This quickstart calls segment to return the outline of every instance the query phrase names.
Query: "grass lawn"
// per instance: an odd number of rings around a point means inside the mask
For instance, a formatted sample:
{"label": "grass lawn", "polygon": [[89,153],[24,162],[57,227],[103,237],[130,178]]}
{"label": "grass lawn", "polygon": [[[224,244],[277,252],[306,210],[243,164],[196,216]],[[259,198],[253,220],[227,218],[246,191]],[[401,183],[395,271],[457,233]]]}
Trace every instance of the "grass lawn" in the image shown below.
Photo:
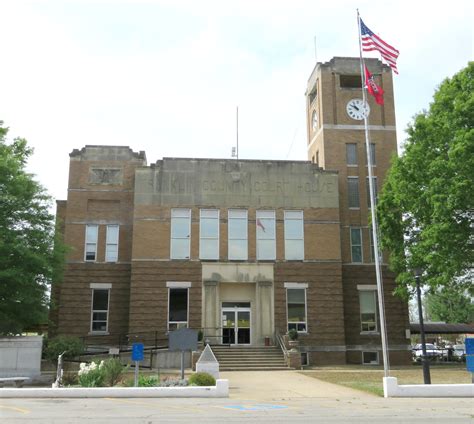
{"label": "grass lawn", "polygon": [[[302,374],[328,382],[364,391],[381,396],[383,396],[383,386],[382,379],[384,375],[383,368],[378,367],[346,366],[342,367],[320,367],[302,371]],[[432,384],[467,384],[471,383],[471,374],[467,372],[465,364],[454,364],[450,365],[432,365],[430,368],[431,380]],[[423,384],[423,374],[421,365],[414,365],[405,367],[397,367],[390,370],[390,376],[398,378],[398,384]]]}

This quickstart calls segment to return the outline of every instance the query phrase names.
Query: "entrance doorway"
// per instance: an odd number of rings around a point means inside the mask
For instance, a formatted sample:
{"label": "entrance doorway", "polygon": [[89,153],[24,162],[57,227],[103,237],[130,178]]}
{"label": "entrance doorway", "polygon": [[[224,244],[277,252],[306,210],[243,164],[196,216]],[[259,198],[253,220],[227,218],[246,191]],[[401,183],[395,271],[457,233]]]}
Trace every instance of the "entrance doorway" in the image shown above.
{"label": "entrance doorway", "polygon": [[224,302],[222,305],[222,344],[239,345],[247,345],[251,343],[251,310],[249,302]]}

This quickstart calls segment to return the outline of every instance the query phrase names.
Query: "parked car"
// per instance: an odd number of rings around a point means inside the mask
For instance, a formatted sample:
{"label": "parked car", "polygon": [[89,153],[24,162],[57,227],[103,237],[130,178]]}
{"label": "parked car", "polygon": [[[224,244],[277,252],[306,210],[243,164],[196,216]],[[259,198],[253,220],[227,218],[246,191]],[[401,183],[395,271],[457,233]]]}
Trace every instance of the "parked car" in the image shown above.
{"label": "parked car", "polygon": [[453,352],[452,357],[453,355],[453,360],[458,361],[466,361],[465,345],[463,344],[459,344],[457,345],[453,345]]}
{"label": "parked car", "polygon": [[[426,343],[426,355],[430,360],[434,360],[440,358],[442,355],[442,351],[435,346],[435,345],[430,343]],[[419,361],[422,359],[423,353],[422,348],[422,344],[417,344],[413,347],[412,351],[413,357],[415,361]]]}

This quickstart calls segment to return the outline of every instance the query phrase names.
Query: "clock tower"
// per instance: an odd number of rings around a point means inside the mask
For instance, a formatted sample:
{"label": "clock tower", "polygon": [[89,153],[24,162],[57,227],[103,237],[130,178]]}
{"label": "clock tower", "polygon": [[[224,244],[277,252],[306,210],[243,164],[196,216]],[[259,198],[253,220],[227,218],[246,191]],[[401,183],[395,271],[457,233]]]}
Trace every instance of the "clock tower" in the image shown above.
{"label": "clock tower", "polygon": [[[341,270],[344,309],[346,356],[348,363],[359,363],[362,349],[362,363],[382,363],[378,355],[381,350],[380,325],[366,322],[367,317],[378,316],[374,251],[371,230],[369,223],[370,209],[369,186],[365,134],[364,117],[368,116],[370,151],[375,194],[380,191],[392,158],[397,152],[396,130],[392,73],[390,68],[377,59],[366,59],[365,64],[374,77],[376,84],[384,90],[384,104],[379,106],[369,94],[366,104],[363,100],[359,58],[335,57],[327,63],[317,63],[309,79],[306,92],[307,108],[307,119],[308,159],[325,170],[338,171],[339,189],[339,219],[341,243]],[[408,311],[406,303],[393,299],[392,293],[395,287],[395,275],[386,267],[387,257],[382,256],[382,277],[386,310],[387,336],[391,360],[398,361],[407,351],[401,346],[407,342],[405,329],[408,324]]]}

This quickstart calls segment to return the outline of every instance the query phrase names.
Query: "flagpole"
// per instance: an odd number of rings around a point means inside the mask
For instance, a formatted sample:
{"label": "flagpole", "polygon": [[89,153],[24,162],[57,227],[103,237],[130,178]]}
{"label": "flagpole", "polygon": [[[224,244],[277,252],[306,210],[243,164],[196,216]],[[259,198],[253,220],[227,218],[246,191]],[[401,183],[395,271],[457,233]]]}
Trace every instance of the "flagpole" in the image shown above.
{"label": "flagpole", "polygon": [[236,153],[237,161],[239,158],[239,120],[238,105],[236,108],[236,147],[237,155]]}
{"label": "flagpole", "polygon": [[[373,172],[372,168],[368,122],[368,114],[364,114],[365,138],[368,170],[370,198],[372,226],[372,233],[374,249],[375,264],[377,287],[380,322],[380,328],[384,368],[384,373],[385,377],[389,377],[389,359],[387,341],[384,298],[382,282],[382,274],[380,260],[378,238],[378,227],[376,217],[373,181]],[[365,83],[365,65],[362,54],[361,32],[360,25],[360,16],[357,8],[357,15],[359,38],[359,43],[360,63],[363,100],[365,105],[367,101],[367,97]]]}

